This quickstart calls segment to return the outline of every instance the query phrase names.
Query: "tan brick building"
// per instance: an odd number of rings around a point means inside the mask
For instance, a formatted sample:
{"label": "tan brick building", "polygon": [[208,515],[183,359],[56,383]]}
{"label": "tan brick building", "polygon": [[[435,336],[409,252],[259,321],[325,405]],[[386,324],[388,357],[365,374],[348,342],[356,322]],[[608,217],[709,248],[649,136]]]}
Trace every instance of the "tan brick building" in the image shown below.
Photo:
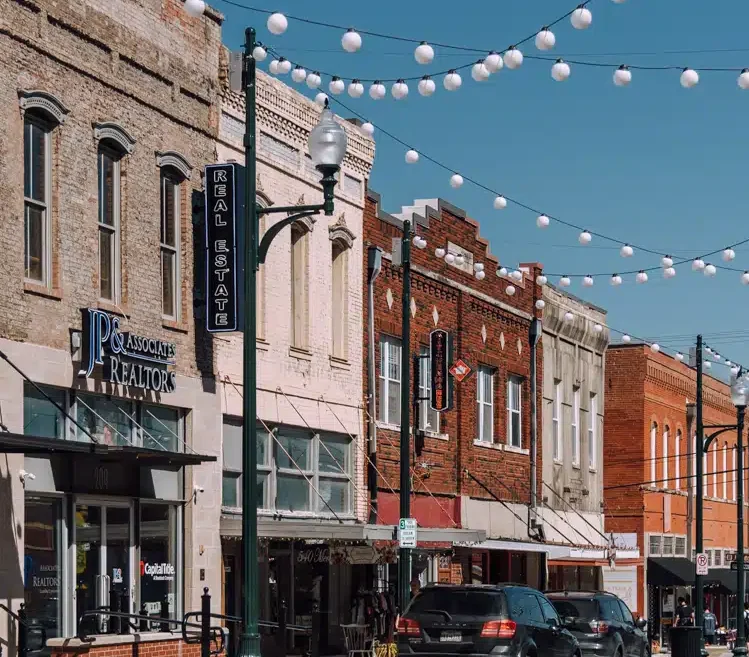
{"label": "tan brick building", "polygon": [[[81,612],[109,601],[112,588],[128,608],[175,614],[198,607],[203,586],[220,592],[219,538],[204,513],[212,494],[205,482],[221,472],[217,462],[202,463],[197,453],[219,456],[220,402],[212,387],[213,367],[193,320],[192,194],[200,190],[202,165],[213,160],[218,127],[217,101],[221,17],[212,10],[200,21],[184,15],[181,1],[85,0],[76,3],[45,0],[0,0],[0,291],[0,351],[8,360],[0,360],[0,501],[0,602],[16,610],[25,599],[28,616],[50,638],[73,635]],[[10,635],[10,655],[15,641],[6,613],[0,611],[0,643]]]}
{"label": "tan brick building", "polygon": [[[691,596],[694,577],[694,498],[696,486],[695,429],[687,418],[686,403],[694,402],[696,391],[695,371],[663,353],[653,353],[646,345],[610,346],[606,360],[606,390],[604,498],[607,531],[635,536],[645,561],[638,569],[636,592],[638,612],[651,620],[653,632],[665,639],[672,620],[674,600],[682,595]],[[706,598],[720,622],[727,625],[733,613],[736,573],[728,570],[736,548],[736,477],[737,453],[735,432],[727,432],[711,445],[704,459],[704,547],[709,559],[710,573],[706,580]],[[729,386],[710,376],[704,375],[704,425],[735,425],[736,411],[731,401]]]}

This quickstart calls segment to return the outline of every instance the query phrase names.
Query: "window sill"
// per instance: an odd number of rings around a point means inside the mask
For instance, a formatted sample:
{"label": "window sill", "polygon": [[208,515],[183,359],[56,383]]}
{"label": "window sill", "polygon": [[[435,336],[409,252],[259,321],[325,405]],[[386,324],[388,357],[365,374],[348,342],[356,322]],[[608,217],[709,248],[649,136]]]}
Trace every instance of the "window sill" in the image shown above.
{"label": "window sill", "polygon": [[445,441],[449,441],[449,434],[437,433],[439,432],[424,431],[425,437]]}
{"label": "window sill", "polygon": [[335,356],[330,354],[329,359],[331,368],[347,371],[351,371],[351,363],[346,359]]}
{"label": "window sill", "polygon": [[289,348],[289,356],[295,358],[299,360],[312,361],[312,354],[309,350],[291,346]]}
{"label": "window sill", "polygon": [[51,288],[41,283],[37,283],[28,281],[24,281],[24,292],[49,299],[58,301],[62,300],[62,294],[61,290],[55,288]]}
{"label": "window sill", "polygon": [[400,431],[400,425],[395,424],[391,424],[379,421],[377,420],[376,425],[378,429],[397,431]]}
{"label": "window sill", "polygon": [[484,441],[478,439],[474,439],[473,444],[478,447],[499,451],[503,451],[503,445],[496,443],[492,443]]}
{"label": "window sill", "polygon": [[127,319],[126,310],[121,304],[116,304],[110,301],[99,299],[97,303],[97,308],[111,314]]}
{"label": "window sill", "polygon": [[558,466],[562,466],[564,464],[563,460],[559,459],[553,459],[553,461],[554,465]]}
{"label": "window sill", "polygon": [[516,454],[523,455],[529,455],[531,450],[509,445],[504,446],[505,451]]}
{"label": "window sill", "polygon": [[597,467],[589,467],[588,469],[590,473],[597,473],[598,469]]}
{"label": "window sill", "polygon": [[165,317],[162,317],[162,326],[169,330],[186,334],[190,331],[186,323],[176,320]]}
{"label": "window sill", "polygon": [[256,349],[259,350],[264,351],[268,351],[270,345],[264,338],[258,337],[256,339]]}

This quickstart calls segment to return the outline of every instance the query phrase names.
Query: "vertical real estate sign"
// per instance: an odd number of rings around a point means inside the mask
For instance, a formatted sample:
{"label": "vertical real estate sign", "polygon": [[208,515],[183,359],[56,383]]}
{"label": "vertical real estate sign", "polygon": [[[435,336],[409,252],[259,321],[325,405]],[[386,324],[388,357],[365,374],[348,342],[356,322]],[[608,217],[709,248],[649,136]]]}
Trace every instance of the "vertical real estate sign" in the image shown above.
{"label": "vertical real estate sign", "polygon": [[452,406],[452,387],[449,375],[449,361],[451,354],[450,334],[446,331],[437,328],[430,333],[430,361],[431,379],[430,384],[431,388],[430,401],[431,408],[439,412],[449,410]]}
{"label": "vertical real estate sign", "polygon": [[206,251],[206,322],[208,332],[232,332],[239,329],[238,279],[239,269],[238,251],[239,243],[237,227],[237,166],[231,163],[206,165],[205,173]]}

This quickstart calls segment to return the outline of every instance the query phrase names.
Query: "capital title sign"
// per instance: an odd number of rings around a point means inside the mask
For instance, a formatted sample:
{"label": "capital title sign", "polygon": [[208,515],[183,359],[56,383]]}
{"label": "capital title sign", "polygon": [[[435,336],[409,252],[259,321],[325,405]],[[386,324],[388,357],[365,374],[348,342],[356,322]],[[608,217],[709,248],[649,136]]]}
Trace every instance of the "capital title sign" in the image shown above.
{"label": "capital title sign", "polygon": [[79,377],[90,377],[97,365],[103,366],[104,376],[109,383],[135,387],[163,393],[175,392],[176,387],[176,373],[168,369],[175,364],[176,350],[175,344],[157,339],[140,336],[130,332],[122,332],[120,328],[120,318],[97,309],[83,309],[83,352]]}

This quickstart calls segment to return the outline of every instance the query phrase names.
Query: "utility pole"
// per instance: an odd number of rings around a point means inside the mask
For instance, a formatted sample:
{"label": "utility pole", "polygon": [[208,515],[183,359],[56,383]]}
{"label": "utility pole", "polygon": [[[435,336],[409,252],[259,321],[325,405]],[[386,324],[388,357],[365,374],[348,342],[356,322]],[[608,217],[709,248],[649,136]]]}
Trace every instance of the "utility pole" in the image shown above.
{"label": "utility pole", "polygon": [[[703,400],[702,378],[703,374],[703,344],[702,335],[698,335],[696,345],[696,438],[694,448],[696,465],[695,472],[696,479],[695,532],[696,554],[703,553],[703,516],[704,496],[703,465],[704,443]],[[695,613],[695,625],[700,628],[700,635],[701,653],[706,656],[703,629],[704,596],[703,575],[695,574],[695,598],[692,602]]]}
{"label": "utility pole", "polygon": [[[736,609],[737,637],[733,653],[737,657],[747,656],[746,640],[744,628],[744,618],[743,603],[745,599],[746,575],[744,560],[744,468],[743,461],[744,443],[743,436],[744,426],[745,406],[737,403],[737,447],[739,456],[737,460],[737,554],[737,588]],[[745,392],[743,401],[745,405],[746,398]]]}
{"label": "utility pole", "polygon": [[[410,422],[411,400],[410,371],[411,366],[410,347],[411,259],[410,249],[411,241],[411,222],[407,220],[403,222],[403,234],[401,242],[402,286],[402,321],[401,396],[400,459],[400,518],[410,518],[411,479],[410,474]],[[409,599],[411,572],[411,548],[399,547],[398,598],[401,612],[405,609]]]}

